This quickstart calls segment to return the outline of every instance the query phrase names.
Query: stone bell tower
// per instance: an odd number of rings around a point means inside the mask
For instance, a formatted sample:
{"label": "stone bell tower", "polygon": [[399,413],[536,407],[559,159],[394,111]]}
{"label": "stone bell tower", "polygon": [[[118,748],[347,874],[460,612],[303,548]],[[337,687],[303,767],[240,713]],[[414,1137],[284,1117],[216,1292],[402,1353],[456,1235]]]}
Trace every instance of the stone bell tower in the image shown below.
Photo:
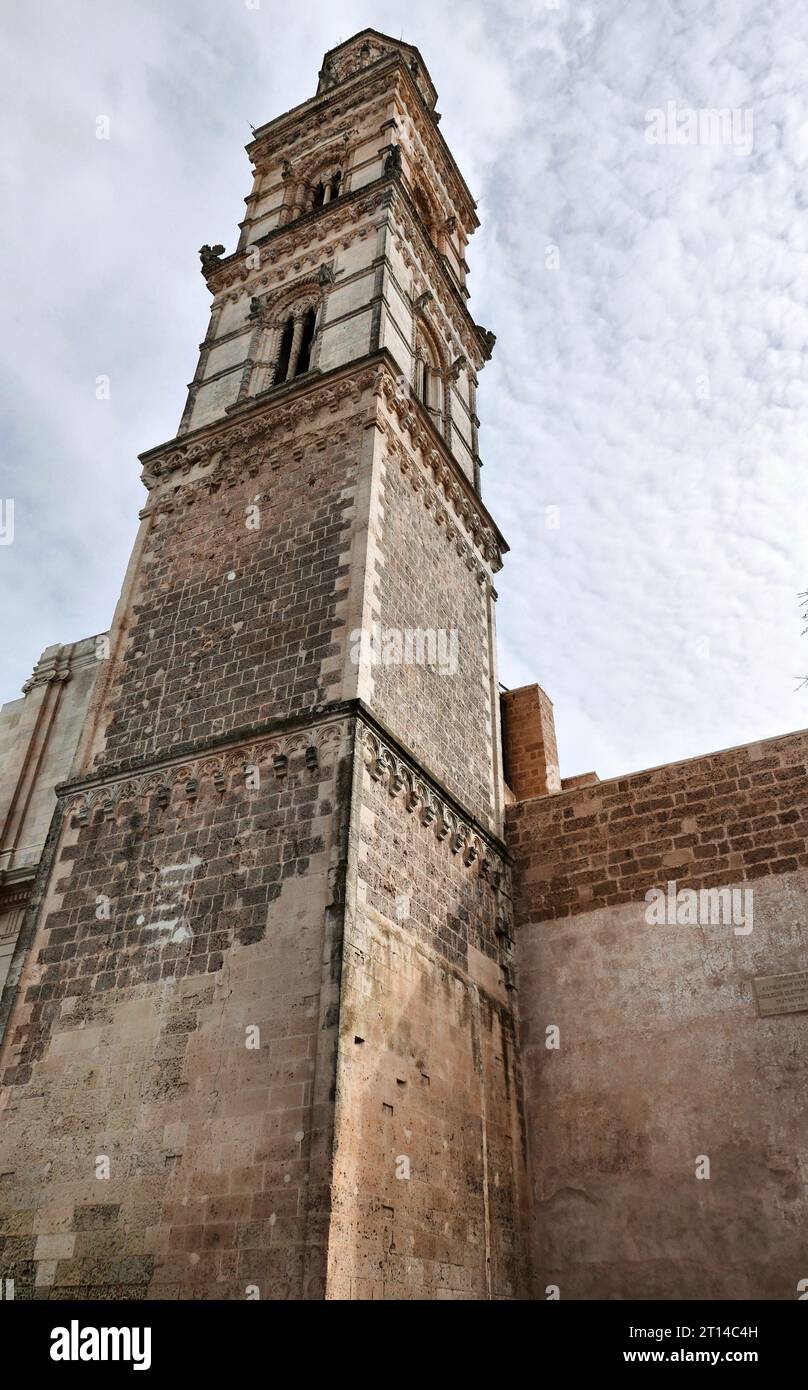
{"label": "stone bell tower", "polygon": [[71,780],[63,785],[28,929],[31,943],[3,1044],[0,1191],[5,1276],[15,1277],[17,1295],[219,1298],[510,1298],[526,1293],[522,1245],[524,1185],[496,678],[493,581],[505,545],[480,498],[475,386],[494,339],[467,311],[465,247],[477,224],[474,203],[438,127],[435,90],[417,49],[368,29],[326,54],[315,96],[259,129],[247,150],[255,173],[237,249],[202,248],[213,313],[177,437],[142,456],[147,502]]}

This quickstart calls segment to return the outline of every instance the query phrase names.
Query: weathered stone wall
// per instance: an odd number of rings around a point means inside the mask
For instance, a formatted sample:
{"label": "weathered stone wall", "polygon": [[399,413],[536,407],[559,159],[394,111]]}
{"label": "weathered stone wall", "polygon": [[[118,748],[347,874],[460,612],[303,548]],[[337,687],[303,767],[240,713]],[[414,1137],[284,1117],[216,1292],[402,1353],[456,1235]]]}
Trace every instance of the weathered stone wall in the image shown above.
{"label": "weathered stone wall", "polygon": [[[394,506],[381,505],[375,482],[384,446],[379,429],[379,370],[325,390],[314,385],[293,414],[282,405],[221,436],[211,430],[146,458],[152,493],[112,634],[112,652],[84,743],[83,764],[68,794],[49,888],[22,980],[4,1054],[0,1218],[6,1268],[19,1292],[240,1298],[254,1284],[262,1297],[317,1297],[325,1292],[333,1145],[341,1174],[351,1169],[359,1113],[368,1113],[367,1153],[377,1141],[371,1110],[379,1097],[355,1091],[334,1130],[335,1048],[353,1049],[353,985],[341,1001],[342,927],[351,804],[351,755],[320,736],[325,710],[361,695],[409,737],[408,710],[420,704],[415,743],[437,757],[454,742],[478,761],[477,783],[447,769],[467,796],[492,784],[484,556],[467,565],[474,541],[435,523],[396,462]],[[427,818],[405,859],[413,881],[413,922],[394,919],[399,953],[413,930],[425,939],[413,958],[425,976],[423,1009],[408,1026],[413,1051],[435,1063],[437,1099],[422,1097],[415,1181],[399,1190],[401,1239],[428,1261],[411,1285],[428,1293],[508,1296],[524,1276],[515,1245],[519,1140],[513,1023],[497,954],[510,912],[506,894],[495,916],[490,860],[467,805],[441,811],[430,798]],[[409,543],[440,581],[419,596],[410,579],[388,590],[398,621],[435,627],[459,610],[485,657],[439,679],[458,683],[457,715],[420,665],[378,698],[348,654],[348,624],[382,593],[381,555],[403,567]],[[427,1214],[436,1162],[424,1169],[429,1116],[451,1093],[457,1144],[440,1160],[482,1246],[467,1259],[460,1225],[443,1245]],[[383,922],[388,828],[382,826],[370,877],[375,903],[367,921],[354,865],[353,918],[361,940]],[[448,970],[458,1001],[457,1056],[445,1073],[437,1053]],[[398,1051],[377,1028],[366,1050],[367,1065],[385,1075]],[[328,1293],[360,1290],[351,1255],[339,1254]],[[398,1297],[404,1267],[384,1268],[372,1290]],[[346,1252],[372,1237],[362,1218],[348,1223]],[[381,805],[410,831],[417,822],[385,791]],[[250,1025],[261,1030],[255,1052],[245,1045]],[[384,986],[395,1009],[396,975]]]}
{"label": "weathered stone wall", "polygon": [[492,726],[492,690],[496,688],[493,647],[489,645],[489,624],[493,625],[493,604],[489,576],[467,535],[456,545],[451,522],[413,449],[402,444],[384,451],[379,497],[380,522],[371,618],[379,638],[378,658],[372,666],[372,707],[429,769],[437,772],[444,785],[483,823],[499,831],[498,765]]}
{"label": "weathered stone wall", "polygon": [[[187,451],[149,455],[152,494],[113,629],[111,655],[83,747],[85,788],[68,794],[50,885],[22,979],[2,1059],[0,1224],[5,1265],[20,1298],[33,1291],[243,1298],[248,1284],[266,1298],[320,1296],[324,1293],[341,933],[341,881],[349,802],[332,729],[316,712],[342,696],[346,665],[343,617],[362,442],[362,387],[353,380],[288,413],[283,406],[244,429],[189,438]],[[108,1156],[110,1178],[96,1176],[96,1161]],[[255,1025],[260,1045],[250,1049],[245,1029]]]}
{"label": "weathered stone wall", "polygon": [[551,701],[537,684],[503,692],[500,697],[502,737],[503,771],[505,781],[516,799],[520,801],[560,790],[562,785],[559,773],[558,756]]}
{"label": "weathered stone wall", "polygon": [[88,806],[80,794],[68,800],[55,871],[2,1060],[4,1085],[0,1140],[0,1263],[20,1299],[38,1290],[57,1297],[154,1297],[243,1298],[254,1285],[262,1298],[321,1297],[324,1286],[342,911],[332,906],[339,877],[345,748],[342,725],[311,727],[304,738],[278,738],[152,777],[107,786]]}
{"label": "weathered stone wall", "polygon": [[38,864],[56,804],[55,785],[69,776],[105,648],[104,635],[46,649],[26,684],[24,696],[0,707],[0,873],[13,877],[26,869],[33,873]]}
{"label": "weathered stone wall", "polygon": [[24,687],[24,696],[0,707],[0,1038],[3,1031],[5,1010],[2,1006],[2,992],[13,962],[19,932],[56,805],[55,786],[70,774],[103,656],[105,635],[47,648]]}
{"label": "weathered stone wall", "polygon": [[328,1286],[332,1297],[403,1299],[474,1299],[524,1297],[528,1282],[524,1243],[524,1133],[505,924],[510,921],[509,878],[495,846],[485,843],[474,859],[444,823],[445,803],[436,820],[424,823],[423,804],[409,810],[406,789],[397,790],[404,765],[386,760],[375,737],[366,735],[358,750],[348,886],[337,1099],[338,1134]]}
{"label": "weathered stone wall", "polygon": [[[532,1247],[537,1288],[557,1284],[563,1298],[795,1298],[803,1269],[806,1218],[805,1012],[759,1018],[752,989],[753,978],[805,970],[808,903],[808,735],[798,734],[519,803],[508,810],[508,841],[514,857],[515,927],[533,1205]],[[733,887],[753,891],[751,932],[742,924],[648,925],[645,893],[670,881],[682,888]],[[699,1155],[710,1159],[710,1179],[696,1178]],[[547,1047],[547,1028],[560,1029],[559,1048]]]}
{"label": "weathered stone wall", "polygon": [[[337,610],[347,588],[354,493],[361,450],[361,391],[353,380],[326,391],[313,385],[310,400],[292,416],[282,407],[270,408],[243,429],[204,432],[174,452],[145,456],[160,482],[150,501],[139,566],[121,625],[122,639],[97,722],[96,763],[125,763],[128,758],[152,759],[277,718],[300,717],[342,695],[345,626]],[[369,400],[372,374],[364,382]]]}

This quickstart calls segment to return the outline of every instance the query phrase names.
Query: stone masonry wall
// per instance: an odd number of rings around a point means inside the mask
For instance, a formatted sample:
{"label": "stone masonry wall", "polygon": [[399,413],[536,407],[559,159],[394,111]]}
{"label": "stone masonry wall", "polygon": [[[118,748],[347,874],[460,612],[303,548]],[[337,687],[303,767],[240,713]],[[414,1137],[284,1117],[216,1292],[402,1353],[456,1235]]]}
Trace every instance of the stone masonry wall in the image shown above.
{"label": "stone masonry wall", "polygon": [[0,1158],[0,1269],[16,1284],[16,1296],[245,1298],[253,1286],[262,1298],[319,1297],[324,1286],[342,913],[333,907],[346,835],[340,828],[344,750],[339,724],[309,730],[304,738],[278,739],[166,774],[108,788],[88,806],[80,795],[68,800],[53,880],[4,1052]]}
{"label": "stone masonry wall", "polygon": [[490,847],[471,863],[438,823],[424,824],[419,808],[409,811],[391,766],[379,777],[378,745],[361,743],[356,764],[350,877],[346,897],[346,927],[337,1096],[338,1135],[329,1277],[330,1296],[379,1299],[476,1299],[525,1297],[527,1278],[523,1223],[526,1194],[521,1089],[503,924],[510,919],[508,874]]}
{"label": "stone masonry wall", "polygon": [[[808,735],[801,733],[515,804],[508,810],[508,840],[514,859],[515,928],[533,1209],[532,1250],[537,1289],[557,1284],[563,1298],[794,1298],[805,1271],[806,1182],[805,1013],[758,1017],[752,979],[804,970],[808,893]],[[648,925],[644,893],[669,881],[681,888],[735,887],[752,891],[752,931],[726,924]],[[710,1159],[710,1179],[695,1177],[700,1156]],[[559,1028],[558,1046],[548,1046],[547,1029]]]}
{"label": "stone masonry wall", "polygon": [[[68,793],[50,886],[23,974],[3,1053],[0,1140],[0,1232],[3,1262],[21,1297],[40,1289],[57,1296],[89,1293],[243,1298],[249,1284],[266,1299],[324,1294],[344,865],[349,776],[319,711],[343,694],[344,618],[363,421],[372,375],[312,391],[308,398],[147,456],[152,495],[112,633],[112,651],[76,777],[88,779],[87,792]],[[96,1162],[107,1156],[111,1176],[96,1176]],[[247,1025],[259,1028],[257,1047],[247,1046]]]}
{"label": "stone masonry wall", "polygon": [[560,790],[562,785],[559,773],[558,757],[551,701],[538,685],[503,691],[500,697],[502,736],[503,770],[505,781],[518,801],[524,800]]}
{"label": "stone masonry wall", "polygon": [[385,459],[380,501],[383,514],[375,573],[373,619],[382,638],[380,659],[373,667],[373,708],[429,768],[438,772],[442,781],[483,823],[494,825],[493,760],[491,729],[491,680],[487,620],[488,593],[485,582],[478,582],[429,507],[424,504],[424,487],[414,488],[411,479],[419,473],[413,461],[405,475],[396,456],[387,455]]}
{"label": "stone masonry wall", "polygon": [[349,548],[359,448],[357,424],[332,414],[296,440],[273,441],[274,416],[261,417],[227,473],[231,436],[213,436],[199,443],[197,473],[174,493],[165,487],[151,505],[150,524],[132,597],[124,650],[115,664],[98,725],[106,731],[97,760],[112,763],[151,758],[270,719],[301,715],[341,695],[341,664],[328,662],[342,626],[336,610],[348,582],[345,555]]}

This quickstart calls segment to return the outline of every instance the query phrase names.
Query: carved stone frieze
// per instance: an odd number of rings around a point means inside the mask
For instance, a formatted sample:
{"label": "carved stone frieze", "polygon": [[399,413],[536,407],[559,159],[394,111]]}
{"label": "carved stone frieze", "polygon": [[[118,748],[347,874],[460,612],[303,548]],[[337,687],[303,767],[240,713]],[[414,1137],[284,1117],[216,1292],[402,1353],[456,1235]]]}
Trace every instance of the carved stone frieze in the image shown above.
{"label": "carved stone frieze", "polygon": [[363,735],[365,765],[371,780],[386,785],[391,796],[400,801],[404,809],[411,814],[441,842],[446,841],[451,851],[469,869],[476,865],[478,874],[496,889],[502,881],[503,867],[501,858],[495,847],[476,828],[463,818],[417,770],[411,763],[389,747],[374,731],[364,728]]}
{"label": "carved stone frieze", "polygon": [[[406,268],[412,272],[416,281],[416,311],[429,314],[447,341],[454,356],[464,355],[475,370],[480,370],[489,353],[481,339],[481,333],[468,311],[441,275],[435,274],[435,249],[413,217],[404,196],[396,191],[393,200],[393,211],[396,224],[393,236],[393,243]],[[438,308],[442,311],[443,321],[435,313]]]}
{"label": "carved stone frieze", "polygon": [[22,687],[23,694],[28,694],[33,688],[43,685],[69,681],[71,673],[68,669],[43,668],[35,670]]}
{"label": "carved stone frieze", "polygon": [[373,103],[378,102],[378,112],[386,111],[389,100],[389,82],[380,75],[366,81],[359,96],[355,90],[349,95],[332,97],[327,104],[287,116],[284,120],[273,122],[273,129],[264,134],[259,130],[248,149],[248,153],[257,172],[263,172],[280,153],[295,159],[305,157],[315,147],[336,136],[341,136],[345,129],[351,130],[358,119],[369,123],[376,109]]}
{"label": "carved stone frieze", "polygon": [[[151,490],[164,480],[182,479],[198,468],[204,468],[206,481],[221,483],[246,473],[254,477],[266,459],[284,439],[294,437],[296,446],[305,443],[305,429],[324,412],[334,413],[346,402],[359,403],[364,391],[375,385],[376,373],[369,371],[314,386],[309,391],[286,404],[278,403],[243,420],[227,419],[203,438],[194,438],[170,446],[165,453],[141,456],[144,467],[141,477],[146,487]],[[148,514],[148,505],[140,515]]]}
{"label": "carved stone frieze", "polygon": [[[214,307],[240,297],[247,285],[253,293],[262,286],[276,286],[283,276],[292,272],[297,275],[309,265],[316,267],[324,259],[333,254],[338,245],[349,246],[355,238],[367,234],[369,228],[358,226],[376,213],[390,197],[390,188],[386,186],[365,197],[338,199],[327,205],[312,222],[301,226],[300,221],[291,222],[283,235],[272,234],[271,245],[258,245],[260,266],[255,265],[255,244],[230,257],[208,276],[208,286],[215,295]],[[236,293],[226,294],[235,286],[239,287]]]}
{"label": "carved stone frieze", "polygon": [[155,799],[159,805],[167,806],[175,796],[193,802],[208,785],[221,794],[225,792],[236,777],[243,777],[245,785],[256,789],[263,777],[270,777],[276,781],[317,771],[337,749],[344,733],[344,723],[332,723],[257,740],[195,758],[184,759],[136,774],[106,778],[93,785],[60,791],[69,811],[82,824],[88,823],[94,812],[100,809],[106,818],[114,818],[119,808],[134,801],[145,805]]}

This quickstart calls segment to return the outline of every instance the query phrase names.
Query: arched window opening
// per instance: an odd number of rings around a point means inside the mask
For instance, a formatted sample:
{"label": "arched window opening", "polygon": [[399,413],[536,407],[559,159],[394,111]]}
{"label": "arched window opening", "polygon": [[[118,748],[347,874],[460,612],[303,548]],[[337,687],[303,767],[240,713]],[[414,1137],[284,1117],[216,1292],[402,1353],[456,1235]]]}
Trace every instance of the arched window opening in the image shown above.
{"label": "arched window opening", "polygon": [[438,429],[442,429],[443,411],[443,379],[440,367],[431,345],[420,334],[416,346],[415,377],[414,381],[415,393],[433,420]]}
{"label": "arched window opening", "polygon": [[316,317],[314,308],[308,310],[303,320],[303,330],[300,345],[300,349],[294,375],[300,375],[309,370],[312,346],[314,338]]}
{"label": "arched window opening", "polygon": [[316,310],[313,306],[304,313],[288,316],[282,327],[273,384],[278,385],[292,380],[310,369],[311,358],[316,326]]}
{"label": "arched window opening", "polygon": [[339,196],[341,190],[342,176],[340,169],[323,176],[316,185],[309,207],[313,210],[320,208]]}
{"label": "arched window opening", "polygon": [[278,359],[274,379],[274,384],[282,383],[286,378],[289,366],[294,327],[294,322],[291,315],[286,321],[283,327]]}

